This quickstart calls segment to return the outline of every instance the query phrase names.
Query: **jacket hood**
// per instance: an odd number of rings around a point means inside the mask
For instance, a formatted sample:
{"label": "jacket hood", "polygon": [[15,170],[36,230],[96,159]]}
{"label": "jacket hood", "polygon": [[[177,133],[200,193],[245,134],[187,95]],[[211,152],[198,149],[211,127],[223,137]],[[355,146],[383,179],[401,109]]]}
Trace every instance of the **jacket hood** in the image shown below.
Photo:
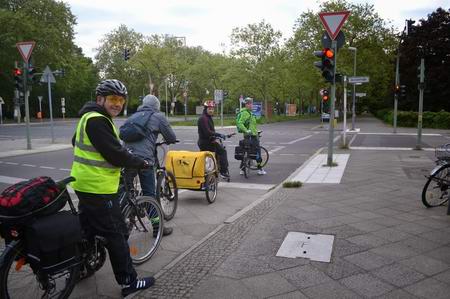
{"label": "jacket hood", "polygon": [[158,98],[156,96],[152,95],[147,95],[143,98],[142,103],[142,107],[146,107],[151,108],[156,111],[159,111],[160,109],[160,102]]}
{"label": "jacket hood", "polygon": [[111,117],[102,106],[98,105],[97,103],[93,101],[88,101],[90,102],[85,103],[83,107],[81,108],[79,112],[79,116],[81,116],[88,112],[90,112],[94,111],[99,113],[109,118],[111,118]]}

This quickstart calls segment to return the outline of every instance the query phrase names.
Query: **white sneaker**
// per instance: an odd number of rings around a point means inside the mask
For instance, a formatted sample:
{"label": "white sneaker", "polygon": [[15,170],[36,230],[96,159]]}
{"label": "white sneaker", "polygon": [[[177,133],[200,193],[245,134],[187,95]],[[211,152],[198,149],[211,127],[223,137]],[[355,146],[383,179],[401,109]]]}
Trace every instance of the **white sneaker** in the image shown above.
{"label": "white sneaker", "polygon": [[244,175],[244,171],[242,170],[240,170],[239,174],[242,175]]}
{"label": "white sneaker", "polygon": [[265,170],[261,168],[261,169],[258,170],[257,174],[260,175],[265,175],[266,173],[266,171]]}

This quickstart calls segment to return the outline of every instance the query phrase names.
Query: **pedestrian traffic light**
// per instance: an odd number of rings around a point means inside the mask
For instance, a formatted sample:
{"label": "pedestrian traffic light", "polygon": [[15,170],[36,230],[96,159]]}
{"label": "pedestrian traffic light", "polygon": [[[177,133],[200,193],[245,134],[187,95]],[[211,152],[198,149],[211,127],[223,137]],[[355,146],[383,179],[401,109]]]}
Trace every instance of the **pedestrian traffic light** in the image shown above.
{"label": "pedestrian traffic light", "polygon": [[327,89],[324,89],[322,93],[322,100],[323,102],[327,102],[329,99],[329,93]]}
{"label": "pedestrian traffic light", "polygon": [[130,59],[130,50],[126,48],[124,50],[124,60],[126,61]]}
{"label": "pedestrian traffic light", "polygon": [[406,97],[406,85],[400,85],[400,96],[402,97]]}
{"label": "pedestrian traffic light", "polygon": [[318,61],[314,62],[314,65],[319,68],[320,68],[322,72],[322,76],[324,77],[326,82],[333,83],[334,75],[334,51],[329,48],[325,48],[321,51],[315,51],[314,54],[317,57],[321,58],[321,61]]}
{"label": "pedestrian traffic light", "polygon": [[28,82],[29,82],[31,86],[32,83],[36,83],[38,82],[37,79],[38,79],[36,73],[36,68],[32,67],[29,67],[27,75]]}
{"label": "pedestrian traffic light", "polygon": [[23,90],[23,83],[22,70],[19,68],[14,68],[13,71],[14,80],[15,88],[19,90]]}

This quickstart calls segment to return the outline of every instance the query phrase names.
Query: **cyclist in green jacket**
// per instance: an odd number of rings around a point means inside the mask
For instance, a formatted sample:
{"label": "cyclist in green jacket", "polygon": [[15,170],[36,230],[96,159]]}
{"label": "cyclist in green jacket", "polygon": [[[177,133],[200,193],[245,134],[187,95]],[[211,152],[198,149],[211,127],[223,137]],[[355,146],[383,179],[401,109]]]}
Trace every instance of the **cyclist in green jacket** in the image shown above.
{"label": "cyclist in green jacket", "polygon": [[[260,165],[262,161],[261,152],[258,135],[257,124],[255,115],[252,112],[253,102],[252,98],[246,97],[248,98],[244,99],[245,107],[239,112],[239,116],[236,123],[238,132],[243,133],[244,137],[244,142],[251,144],[251,148],[256,148],[257,154],[256,160],[258,169],[258,175],[265,175],[266,172]],[[244,173],[242,169],[243,165],[243,162],[241,162],[240,169],[240,174],[243,175]]]}

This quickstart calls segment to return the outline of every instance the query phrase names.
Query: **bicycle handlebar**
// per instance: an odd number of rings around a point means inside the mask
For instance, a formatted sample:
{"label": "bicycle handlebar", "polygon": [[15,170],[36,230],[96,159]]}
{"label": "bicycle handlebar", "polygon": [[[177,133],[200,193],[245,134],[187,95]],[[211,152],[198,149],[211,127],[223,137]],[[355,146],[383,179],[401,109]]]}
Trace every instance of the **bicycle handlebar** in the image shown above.
{"label": "bicycle handlebar", "polygon": [[[172,144],[173,143],[168,143],[164,140],[160,142],[158,142],[155,144],[157,148],[159,146]],[[181,141],[177,139],[174,143],[178,143]]]}

